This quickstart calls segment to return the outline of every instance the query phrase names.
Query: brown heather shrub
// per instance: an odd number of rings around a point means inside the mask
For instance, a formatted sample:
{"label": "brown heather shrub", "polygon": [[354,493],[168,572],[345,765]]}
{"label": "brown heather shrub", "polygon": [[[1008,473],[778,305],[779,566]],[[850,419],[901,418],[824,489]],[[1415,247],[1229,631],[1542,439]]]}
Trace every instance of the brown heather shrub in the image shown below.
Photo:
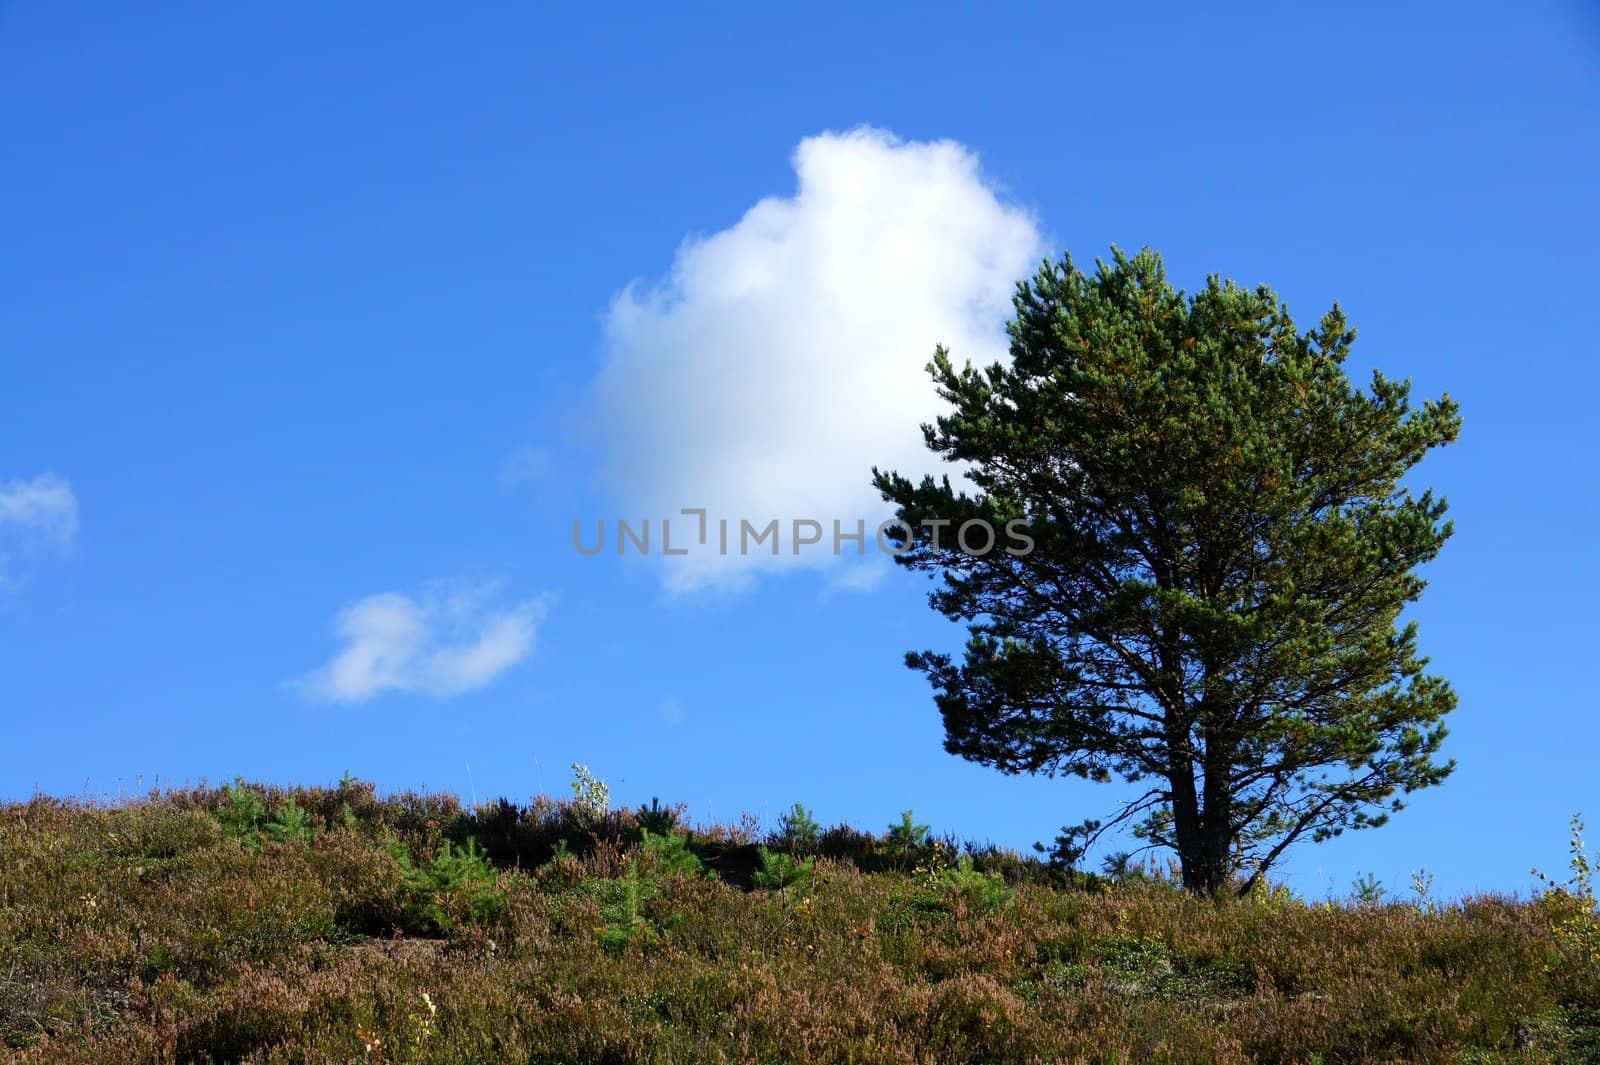
{"label": "brown heather shrub", "polygon": [[[929,872],[894,873],[883,838],[838,826],[822,835],[814,875],[783,893],[748,890],[758,840],[751,824],[692,831],[688,843],[718,876],[670,875],[637,848],[639,817],[624,808],[590,819],[549,798],[466,811],[449,795],[380,796],[370,785],[348,780],[336,788],[250,788],[266,816],[294,800],[314,831],[282,842],[221,827],[230,792],[205,786],[113,805],[39,798],[0,807],[0,1059],[22,1063],[556,1063],[845,1062],[911,1065],[975,1062],[1600,1062],[1600,975],[1592,958],[1564,947],[1549,906],[1485,895],[1434,910],[1404,905],[1308,905],[1281,897],[1214,902],[1188,897],[1160,879],[1062,890],[1060,874],[1006,851],[967,847],[976,867],[1000,874],[1016,891],[1003,905],[985,904]],[[437,899],[415,899],[402,867],[431,861],[444,844],[483,847],[501,868],[496,879],[436,888]],[[446,934],[429,938],[411,924],[421,902],[450,917]]]}

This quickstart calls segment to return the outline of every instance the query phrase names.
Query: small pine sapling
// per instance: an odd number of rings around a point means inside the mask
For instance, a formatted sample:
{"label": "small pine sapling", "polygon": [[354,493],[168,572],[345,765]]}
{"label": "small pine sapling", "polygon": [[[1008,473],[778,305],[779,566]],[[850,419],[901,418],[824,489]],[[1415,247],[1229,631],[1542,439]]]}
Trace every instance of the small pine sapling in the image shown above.
{"label": "small pine sapling", "polygon": [[779,816],[777,829],[771,841],[774,845],[792,854],[802,855],[815,853],[820,842],[822,829],[809,810],[797,801],[790,809]]}

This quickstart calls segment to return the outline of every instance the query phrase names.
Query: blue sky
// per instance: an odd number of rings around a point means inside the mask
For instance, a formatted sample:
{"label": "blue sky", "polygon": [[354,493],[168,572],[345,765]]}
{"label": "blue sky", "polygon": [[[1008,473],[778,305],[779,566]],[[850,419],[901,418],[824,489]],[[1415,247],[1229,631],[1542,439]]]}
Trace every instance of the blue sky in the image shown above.
{"label": "blue sky", "polygon": [[1374,5],[1352,10],[1035,8],[777,11],[619,9],[604,18],[509,5],[445,19],[436,5],[72,6],[24,2],[0,6],[0,426],[0,794],[107,792],[208,777],[330,782],[347,770],[380,783],[519,797],[565,788],[571,761],[588,762],[624,800],[684,799],[701,819],[809,803],[822,818],[880,827],[908,806],[937,827],[1020,846],[1113,807],[1115,788],[1004,777],[948,756],[925,682],[900,664],[906,649],[959,646],[961,632],[926,609],[922,578],[862,564],[685,568],[572,550],[572,520],[646,516],[680,505],[778,506],[852,517],[871,465],[912,463],[904,438],[930,400],[914,383],[935,342],[984,358],[998,335],[1009,281],[1041,255],[1155,246],[1186,288],[1213,272],[1275,286],[1304,321],[1339,299],[1361,330],[1353,371],[1412,376],[1419,397],[1449,391],[1464,407],[1462,441],[1423,465],[1458,524],[1416,615],[1424,649],[1461,694],[1447,749],[1461,768],[1385,829],[1299,850],[1283,872],[1315,895],[1371,870],[1394,886],[1426,867],[1445,891],[1528,888],[1528,866],[1561,867],[1568,816],[1595,808],[1596,506],[1593,328],[1600,17],[1581,5]]}

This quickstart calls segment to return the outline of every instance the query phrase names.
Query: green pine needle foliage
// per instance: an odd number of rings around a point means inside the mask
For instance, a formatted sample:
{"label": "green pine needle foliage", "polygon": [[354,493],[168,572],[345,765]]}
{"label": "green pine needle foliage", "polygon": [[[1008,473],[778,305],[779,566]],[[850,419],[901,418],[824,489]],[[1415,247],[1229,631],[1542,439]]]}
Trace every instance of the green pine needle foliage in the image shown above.
{"label": "green pine needle foliage", "polygon": [[[1338,304],[1304,330],[1273,291],[1212,277],[1193,295],[1172,287],[1159,254],[1115,251],[1090,274],[1066,257],[1017,287],[1008,363],[962,367],[941,347],[928,368],[948,412],[924,428],[928,449],[968,472],[973,489],[874,469],[875,485],[898,512],[899,564],[944,577],[929,598],[934,608],[970,630],[964,655],[914,651],[907,662],[931,681],[950,752],[1003,771],[1132,781],[1143,788],[1100,831],[1127,822],[1147,843],[1177,852],[1187,887],[1211,895],[1229,887],[1241,869],[1258,878],[1294,843],[1382,825],[1412,791],[1442,783],[1454,764],[1438,757],[1456,695],[1419,652],[1417,625],[1401,617],[1426,586],[1416,569],[1436,557],[1451,531],[1443,498],[1413,485],[1412,471],[1429,452],[1456,439],[1462,419],[1449,396],[1412,405],[1408,383],[1375,372],[1364,389],[1345,374],[1356,333]],[[981,555],[962,550],[958,530],[974,520],[1026,532]]]}

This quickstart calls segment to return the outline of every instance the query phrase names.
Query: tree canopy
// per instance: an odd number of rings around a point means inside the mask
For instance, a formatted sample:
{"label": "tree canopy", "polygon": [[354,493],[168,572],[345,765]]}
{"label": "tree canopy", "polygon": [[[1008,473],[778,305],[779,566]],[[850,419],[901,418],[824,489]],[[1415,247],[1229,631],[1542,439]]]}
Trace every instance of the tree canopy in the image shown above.
{"label": "tree canopy", "polygon": [[[1409,382],[1374,373],[1367,390],[1352,384],[1344,369],[1356,333],[1337,304],[1303,333],[1271,288],[1245,288],[1215,276],[1191,296],[1169,284],[1161,257],[1148,249],[1130,257],[1117,249],[1089,275],[1066,257],[1017,286],[1008,362],[959,369],[941,346],[928,369],[950,412],[923,428],[927,446],[970,478],[971,486],[873,469],[874,483],[910,530],[893,531],[901,564],[943,577],[929,599],[937,610],[969,627],[964,656],[914,651],[907,660],[933,683],[950,753],[1005,771],[1140,781],[1145,790],[1098,830],[1127,821],[1141,840],[1177,851],[1186,887],[1205,893],[1246,889],[1295,842],[1383,824],[1409,792],[1442,782],[1454,765],[1436,760],[1456,695],[1418,653],[1417,627],[1400,616],[1426,586],[1416,569],[1436,556],[1451,532],[1444,499],[1402,483],[1427,452],[1456,439],[1461,419],[1449,396],[1412,406]],[[1033,550],[968,553],[950,531],[971,520],[1027,522]]]}

